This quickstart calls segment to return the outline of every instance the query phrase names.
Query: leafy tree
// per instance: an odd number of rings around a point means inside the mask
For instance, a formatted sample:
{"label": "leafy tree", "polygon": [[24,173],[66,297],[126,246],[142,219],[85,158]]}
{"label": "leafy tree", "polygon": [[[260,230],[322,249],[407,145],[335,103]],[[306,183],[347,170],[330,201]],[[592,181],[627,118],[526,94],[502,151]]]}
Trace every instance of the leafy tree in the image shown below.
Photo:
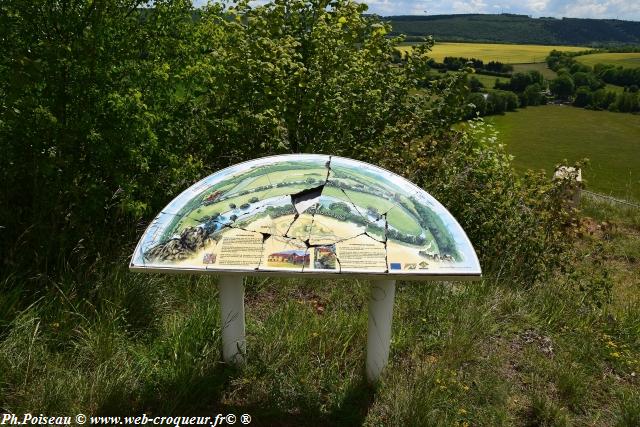
{"label": "leafy tree", "polygon": [[334,202],[329,205],[329,210],[331,211],[347,213],[350,213],[351,211],[350,207],[346,204],[342,202]]}
{"label": "leafy tree", "polygon": [[484,68],[489,71],[497,72],[502,73],[509,73],[513,71],[513,66],[509,64],[505,64],[501,62],[497,61],[489,61]]}
{"label": "leafy tree", "polygon": [[563,100],[567,100],[574,94],[575,90],[575,85],[573,80],[570,75],[566,74],[561,74],[555,79],[550,82],[550,88],[551,92],[559,98]]}
{"label": "leafy tree", "polygon": [[572,75],[573,80],[576,87],[584,86],[589,88],[593,91],[604,87],[604,82],[599,79],[594,73],[590,72],[577,72]]}
{"label": "leafy tree", "polygon": [[477,77],[473,76],[471,76],[468,81],[469,89],[472,92],[479,92],[483,91],[484,87],[484,85]]}
{"label": "leafy tree", "polygon": [[574,60],[572,60],[569,67],[569,71],[572,75],[577,73],[581,73],[588,74],[592,72],[592,68],[590,66],[586,65]]}
{"label": "leafy tree", "polygon": [[518,107],[519,103],[518,98],[515,93],[508,91],[494,90],[488,94],[486,101],[486,114],[501,114],[507,111],[514,111]]}
{"label": "leafy tree", "polygon": [[522,106],[535,106],[543,104],[545,100],[545,98],[542,92],[542,87],[539,83],[535,83],[526,87],[523,93],[520,98]]}
{"label": "leafy tree", "polygon": [[506,111],[512,111],[516,110],[519,105],[519,101],[517,96],[515,93],[511,92],[507,92],[503,94],[505,101],[505,105]]}
{"label": "leafy tree", "polygon": [[608,109],[610,105],[616,101],[616,95],[614,92],[608,91],[604,89],[600,89],[595,91],[591,93],[591,101],[588,107],[593,109],[600,110],[604,110]]}
{"label": "leafy tree", "polygon": [[633,112],[640,111],[639,97],[637,92],[624,91],[625,92],[618,94],[614,103],[610,104],[613,106],[614,111],[625,112]]}
{"label": "leafy tree", "polygon": [[[0,4],[0,98],[0,138],[2,142],[4,163],[0,175],[3,184],[0,197],[11,210],[2,209],[0,221],[6,228],[0,247],[5,263],[41,261],[51,267],[80,243],[84,253],[94,250],[105,251],[114,233],[103,224],[118,220],[123,227],[166,202],[166,194],[175,192],[193,179],[199,164],[179,138],[167,140],[169,113],[173,110],[175,88],[179,86],[177,76],[188,62],[192,21],[189,3],[182,1],[156,1],[153,13],[139,8],[146,2],[126,0],[85,1],[73,0],[59,2],[6,0]],[[19,236],[23,244],[14,245]],[[14,252],[23,247],[26,253]]]}
{"label": "leafy tree", "polygon": [[588,86],[582,86],[577,89],[575,98],[572,104],[578,107],[585,107],[589,106],[592,102],[592,92]]}
{"label": "leafy tree", "polygon": [[541,85],[544,83],[544,79],[541,73],[535,70],[531,70],[525,73],[520,72],[513,75],[509,85],[509,89],[517,93],[523,93],[527,86],[535,84]]}

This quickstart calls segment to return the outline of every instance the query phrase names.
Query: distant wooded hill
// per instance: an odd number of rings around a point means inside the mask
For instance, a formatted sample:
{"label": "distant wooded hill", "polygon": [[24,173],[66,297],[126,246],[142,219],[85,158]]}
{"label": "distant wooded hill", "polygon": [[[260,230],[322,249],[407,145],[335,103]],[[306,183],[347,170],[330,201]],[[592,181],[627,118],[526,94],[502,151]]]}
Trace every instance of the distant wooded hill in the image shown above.
{"label": "distant wooded hill", "polygon": [[458,15],[409,16],[392,16],[384,18],[392,23],[394,34],[404,34],[409,36],[409,41],[417,36],[433,35],[438,41],[467,41],[536,44],[578,45],[629,44],[640,44],[640,22],[608,19],[548,18],[531,18],[525,15],[503,14],[496,15],[460,14]]}

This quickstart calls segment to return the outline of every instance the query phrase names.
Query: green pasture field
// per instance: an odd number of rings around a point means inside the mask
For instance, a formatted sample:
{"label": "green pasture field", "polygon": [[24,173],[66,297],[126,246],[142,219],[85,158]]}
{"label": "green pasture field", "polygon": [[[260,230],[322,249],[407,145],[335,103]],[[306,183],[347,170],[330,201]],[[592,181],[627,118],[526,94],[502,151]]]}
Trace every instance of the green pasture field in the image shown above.
{"label": "green pasture field", "polygon": [[[571,51],[581,51],[586,49],[582,47],[570,46],[523,45],[513,44],[460,43],[437,43],[430,54],[430,56],[440,63],[446,56],[473,58],[481,59],[485,62],[492,61],[499,61],[505,63],[515,64],[528,63],[537,63],[544,62],[547,56],[552,50]],[[405,45],[398,48],[404,52],[413,48],[409,45]]]}
{"label": "green pasture field", "polygon": [[493,89],[495,84],[496,80],[499,80],[501,82],[507,82],[510,80],[507,78],[499,77],[486,75],[476,73],[469,75],[469,78],[474,77],[475,77],[484,85],[485,89]]}
{"label": "green pasture field", "polygon": [[624,87],[616,85],[610,84],[606,84],[605,87],[605,89],[609,91],[614,92],[617,94],[623,93],[624,91]]}
{"label": "green pasture field", "polygon": [[538,71],[542,74],[545,79],[550,80],[557,78],[557,73],[552,70],[548,68],[546,62],[539,62],[537,63],[530,63],[512,64],[514,68],[514,73],[521,72],[525,72],[533,70]]}
{"label": "green pasture field", "polygon": [[587,188],[597,192],[610,194],[628,199],[640,200],[640,116],[602,111],[594,111],[566,106],[548,105],[550,106],[532,107],[488,119],[499,129],[501,139],[506,145],[508,151],[515,156],[514,163],[518,169],[543,169],[551,174],[556,164],[566,159],[571,163],[589,157],[590,163],[583,171],[583,178],[587,183]]}
{"label": "green pasture field", "polygon": [[634,53],[599,53],[580,56],[576,57],[576,60],[584,64],[592,66],[599,63],[625,67],[626,68],[636,68],[640,67],[640,52],[636,52]]}

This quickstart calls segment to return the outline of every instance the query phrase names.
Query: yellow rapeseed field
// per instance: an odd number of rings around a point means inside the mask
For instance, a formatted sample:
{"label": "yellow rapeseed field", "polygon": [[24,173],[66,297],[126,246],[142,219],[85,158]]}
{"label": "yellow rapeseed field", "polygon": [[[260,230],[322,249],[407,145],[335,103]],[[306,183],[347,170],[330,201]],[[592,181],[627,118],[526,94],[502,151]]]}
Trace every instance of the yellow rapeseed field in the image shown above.
{"label": "yellow rapeseed field", "polygon": [[[579,51],[587,49],[583,47],[568,46],[527,45],[505,44],[463,43],[437,43],[434,47],[431,55],[436,61],[441,62],[447,56],[474,58],[480,59],[485,62],[492,61],[497,61],[514,64],[519,63],[535,63],[544,62],[546,57],[550,51],[554,49],[564,51]],[[398,47],[404,52],[412,49],[411,45]]]}

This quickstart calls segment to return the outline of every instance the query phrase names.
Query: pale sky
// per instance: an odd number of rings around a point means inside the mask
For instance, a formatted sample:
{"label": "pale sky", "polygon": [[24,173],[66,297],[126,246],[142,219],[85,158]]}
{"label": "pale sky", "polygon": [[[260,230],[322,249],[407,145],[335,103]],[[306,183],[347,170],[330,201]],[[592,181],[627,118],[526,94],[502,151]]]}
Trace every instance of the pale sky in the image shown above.
{"label": "pale sky", "polygon": [[[536,17],[543,16],[587,18],[614,18],[628,20],[640,20],[640,0],[452,0],[448,1],[440,0],[370,0],[364,2],[369,5],[369,12],[385,16],[392,15],[421,15],[475,13],[515,13],[529,15]],[[195,5],[203,5],[207,0],[194,0]],[[255,4],[265,3],[267,0],[257,0]]]}

